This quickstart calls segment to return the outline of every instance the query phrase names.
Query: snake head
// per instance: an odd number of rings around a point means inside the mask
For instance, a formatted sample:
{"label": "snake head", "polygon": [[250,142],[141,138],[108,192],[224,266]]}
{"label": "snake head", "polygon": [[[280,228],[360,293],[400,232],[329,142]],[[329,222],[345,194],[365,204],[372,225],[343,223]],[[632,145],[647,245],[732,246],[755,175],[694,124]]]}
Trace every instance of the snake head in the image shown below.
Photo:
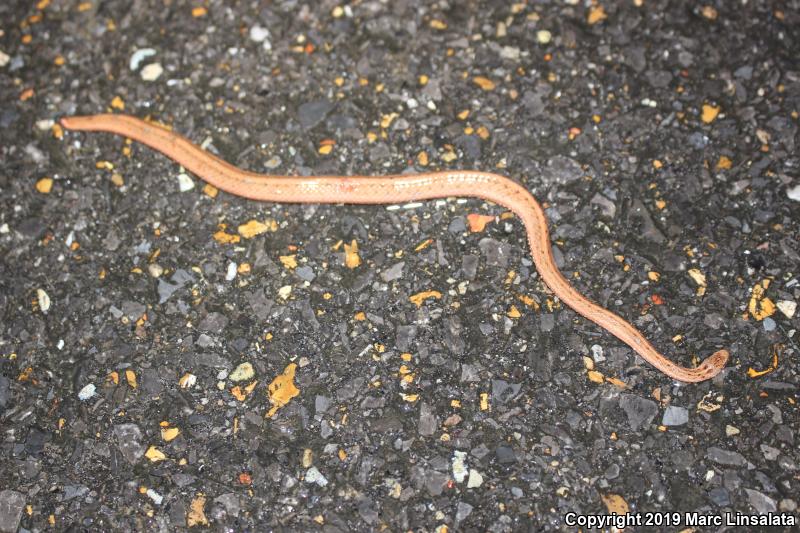
{"label": "snake head", "polygon": [[717,374],[725,367],[730,355],[728,351],[724,349],[721,349],[711,355],[702,362],[696,369],[704,375],[703,379],[709,379]]}

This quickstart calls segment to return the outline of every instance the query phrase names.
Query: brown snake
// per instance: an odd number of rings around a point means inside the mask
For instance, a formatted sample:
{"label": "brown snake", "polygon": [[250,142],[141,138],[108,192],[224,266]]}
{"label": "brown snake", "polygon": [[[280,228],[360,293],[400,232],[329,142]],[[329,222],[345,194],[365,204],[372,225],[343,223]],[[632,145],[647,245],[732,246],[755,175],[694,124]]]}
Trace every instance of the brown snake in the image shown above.
{"label": "brown snake", "polygon": [[388,204],[451,197],[477,197],[502,205],[515,213],[525,226],[533,261],[544,282],[560,300],[577,312],[614,335],[628,345],[649,363],[670,377],[685,382],[700,382],[716,376],[724,367],[730,355],[726,350],[718,350],[693,369],[679,366],[660,354],[638,330],[624,319],[591,301],[574,289],[559,271],[553,258],[545,215],[541,206],[526,188],[506,177],[486,172],[458,170],[374,177],[368,176],[333,176],[295,177],[259,174],[241,170],[210,154],[180,135],[157,125],[126,115],[102,115],[63,117],[60,124],[70,130],[109,132],[136,140],[160,152],[212,185],[231,194],[261,201],[300,203]]}

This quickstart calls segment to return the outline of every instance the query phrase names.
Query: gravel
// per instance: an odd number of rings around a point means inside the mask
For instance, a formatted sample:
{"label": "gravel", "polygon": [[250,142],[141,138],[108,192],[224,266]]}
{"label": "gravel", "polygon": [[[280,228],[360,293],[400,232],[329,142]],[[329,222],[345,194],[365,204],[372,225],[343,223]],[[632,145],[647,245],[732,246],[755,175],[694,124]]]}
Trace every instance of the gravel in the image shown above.
{"label": "gravel", "polygon": [[[667,6],[651,2],[333,2],[12,2],[1,4],[0,65],[0,414],[0,531],[133,530],[516,531],[566,529],[565,514],[602,514],[625,507],[633,512],[798,513],[798,363],[800,235],[798,133],[800,71],[790,51],[798,49],[800,18],[796,4],[758,1]],[[257,172],[306,176],[399,174],[442,169],[475,169],[501,173],[526,186],[545,206],[555,262],[578,291],[634,324],[667,358],[688,367],[724,346],[732,355],[723,374],[700,384],[682,384],[665,377],[609,333],[575,313],[543,286],[518,219],[491,201],[449,198],[391,206],[274,204],[231,196],[144,146],[108,134],[64,132],[56,123],[61,116],[109,112],[130,114],[164,124],[231,164]]]}

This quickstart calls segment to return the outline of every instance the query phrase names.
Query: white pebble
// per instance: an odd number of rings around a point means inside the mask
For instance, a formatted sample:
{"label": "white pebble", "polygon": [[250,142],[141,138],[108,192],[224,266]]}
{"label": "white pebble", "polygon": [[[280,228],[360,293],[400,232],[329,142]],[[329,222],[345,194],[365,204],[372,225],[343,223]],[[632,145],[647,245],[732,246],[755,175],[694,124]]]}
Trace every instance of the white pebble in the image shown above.
{"label": "white pebble", "polygon": [[51,119],[43,119],[36,122],[36,127],[41,131],[46,131],[52,128],[55,122]]}
{"label": "white pebble", "polygon": [[141,78],[145,81],[153,81],[159,78],[163,72],[163,68],[160,63],[152,63],[147,65],[142,69],[141,74]]}
{"label": "white pebble", "polygon": [[794,188],[787,189],[787,195],[789,199],[796,201],[800,201],[800,184],[793,187]]}
{"label": "white pebble", "polygon": [[40,310],[45,314],[49,310],[51,305],[51,301],[47,293],[42,289],[37,289],[37,299]]}
{"label": "white pebble", "polygon": [[255,374],[254,368],[251,363],[246,362],[237,366],[231,374],[230,373],[229,379],[234,382],[242,381],[251,379]]}
{"label": "white pebble", "polygon": [[156,51],[151,48],[143,48],[145,49],[140,49],[134,52],[131,56],[129,63],[130,70],[134,71],[138,69],[142,61],[149,57],[156,55]]}
{"label": "white pebble", "polygon": [[178,180],[179,188],[180,192],[186,192],[191,190],[194,188],[195,184],[191,177],[184,173],[181,173],[177,176]]}
{"label": "white pebble", "polygon": [[326,486],[328,483],[328,481],[317,468],[313,466],[307,470],[305,477],[305,481],[308,483],[314,483],[322,487]]}
{"label": "white pebble", "polygon": [[536,35],[537,39],[537,41],[541,44],[547,44],[551,41],[552,35],[550,31],[546,30],[539,30]]}
{"label": "white pebble", "polygon": [[230,262],[227,267],[227,271],[225,277],[226,281],[231,281],[235,279],[237,273],[237,269],[238,265],[234,262]]}
{"label": "white pebble", "polygon": [[469,475],[467,483],[467,488],[476,488],[481,486],[483,482],[483,478],[481,474],[475,469],[471,469]]}
{"label": "white pebble", "polygon": [[6,223],[2,223],[4,224],[0,225],[0,234],[5,234],[9,233],[10,230],[8,224]]}
{"label": "white pebble", "polygon": [[163,498],[164,497],[154,490],[148,488],[146,491],[146,495],[151,498],[156,505],[161,505]]}
{"label": "white pebble", "polygon": [[418,104],[417,100],[413,98],[409,98],[406,102],[406,103],[409,108],[409,109],[413,109],[417,108],[419,104]]}
{"label": "white pebble", "polygon": [[251,40],[255,42],[260,43],[267,39],[271,35],[268,29],[259,25],[255,25],[249,29],[249,36]]}
{"label": "white pebble", "polygon": [[278,294],[280,298],[284,300],[288,299],[292,291],[292,287],[291,285],[287,285],[282,287],[278,290]]}
{"label": "white pebble", "polygon": [[779,310],[788,318],[792,318],[796,312],[797,304],[796,302],[789,300],[779,300],[776,305]]}
{"label": "white pebble", "polygon": [[0,68],[5,67],[10,61],[10,56],[5,53],[1,51],[0,52]]}
{"label": "white pebble", "polygon": [[93,397],[96,393],[96,388],[94,384],[90,383],[81,389],[78,393],[78,397],[81,401],[85,401]]}
{"label": "white pebble", "polygon": [[464,481],[467,476],[468,470],[467,466],[465,462],[467,456],[466,452],[460,451],[454,451],[454,455],[452,459],[452,463],[453,475],[456,482],[460,483]]}

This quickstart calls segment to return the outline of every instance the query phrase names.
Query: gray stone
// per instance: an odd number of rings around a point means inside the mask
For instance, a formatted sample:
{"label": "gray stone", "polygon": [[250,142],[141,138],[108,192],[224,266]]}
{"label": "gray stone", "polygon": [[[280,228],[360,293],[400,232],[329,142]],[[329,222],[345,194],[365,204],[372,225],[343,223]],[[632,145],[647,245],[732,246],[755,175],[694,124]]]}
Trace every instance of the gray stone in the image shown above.
{"label": "gray stone", "polygon": [[468,503],[464,502],[459,502],[457,505],[455,520],[457,524],[462,521],[468,517],[471,513],[474,507]]}
{"label": "gray stone", "polygon": [[706,457],[712,461],[719,464],[731,466],[744,466],[747,464],[747,460],[739,452],[730,451],[715,447],[710,447],[707,451]]}
{"label": "gray stone", "polygon": [[620,396],[619,404],[627,416],[629,424],[632,430],[636,431],[640,428],[648,426],[652,422],[658,411],[658,406],[656,402],[638,396],[633,394],[624,394]]}
{"label": "gray stone", "polygon": [[7,533],[12,533],[17,531],[25,504],[25,497],[21,493],[8,489],[0,492],[0,532]]}
{"label": "gray stone", "polygon": [[140,429],[136,424],[130,423],[114,426],[113,433],[116,438],[118,446],[122,454],[130,464],[134,464],[141,458],[145,451],[145,447],[142,443],[142,433]]}
{"label": "gray stone", "polygon": [[418,429],[419,434],[425,436],[429,436],[434,434],[438,427],[438,422],[434,411],[426,402],[422,402],[420,406],[420,413]]}
{"label": "gray stone", "polygon": [[305,103],[299,106],[297,114],[300,124],[304,129],[308,129],[312,128],[323,121],[329,112],[333,109],[334,105],[327,100],[317,100],[315,101]]}
{"label": "gray stone", "polygon": [[682,407],[672,406],[668,406],[665,411],[662,420],[662,425],[667,426],[678,426],[686,424],[688,421],[688,410]]}
{"label": "gray stone", "polygon": [[760,492],[755,490],[746,488],[744,489],[749,501],[750,505],[760,514],[772,513],[776,512],[777,508],[776,502],[771,498]]}
{"label": "gray stone", "polygon": [[383,281],[387,283],[402,277],[402,272],[406,262],[401,261],[396,263],[387,269],[380,273],[380,276]]}

